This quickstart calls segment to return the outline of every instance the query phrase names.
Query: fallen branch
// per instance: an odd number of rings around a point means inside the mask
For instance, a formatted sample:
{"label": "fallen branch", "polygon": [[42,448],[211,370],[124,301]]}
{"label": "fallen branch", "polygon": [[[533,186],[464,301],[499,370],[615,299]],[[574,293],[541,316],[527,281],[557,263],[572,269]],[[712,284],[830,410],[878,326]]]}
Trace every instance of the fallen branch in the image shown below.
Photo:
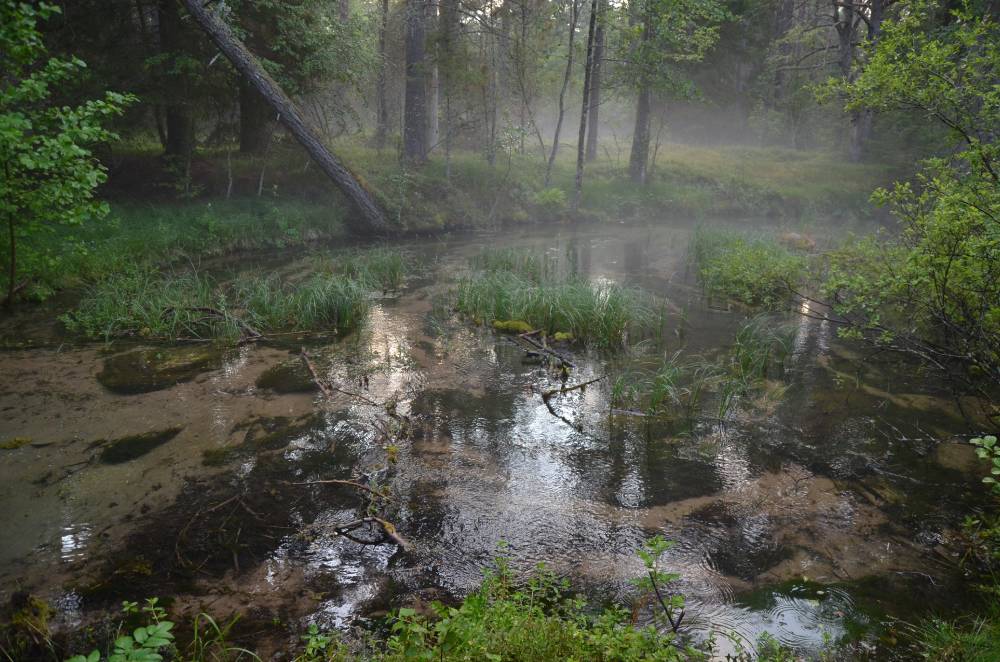
{"label": "fallen branch", "polygon": [[291,485],[301,486],[327,484],[336,484],[348,486],[368,492],[374,496],[388,500],[393,500],[387,495],[379,492],[361,483],[355,481],[332,479],[320,480],[300,482],[295,482],[281,481]]}
{"label": "fallen branch", "polygon": [[543,399],[547,401],[550,398],[558,394],[562,394],[585,388],[587,386],[607,378],[605,375],[571,386],[562,386],[562,387],[545,391],[542,394]]}
{"label": "fallen branch", "polygon": [[561,364],[572,369],[576,367],[573,363],[558,353],[531,337],[540,333],[540,330],[533,331],[520,334],[516,336],[526,342],[536,349],[559,360]]}
{"label": "fallen branch", "polygon": [[340,393],[358,399],[369,405],[385,409],[385,405],[377,402],[361,394],[339,388],[327,380],[320,378],[314,366],[306,353],[305,348],[301,348],[300,352],[300,356],[308,371],[311,377],[324,395],[329,398],[333,398],[335,393]]}
{"label": "fallen branch", "polygon": [[[212,307],[196,306],[194,307],[186,307],[179,310],[202,313],[207,316],[195,321],[201,322],[211,319],[218,319],[224,321],[232,321],[241,329],[241,335],[240,344],[257,341],[264,336],[243,320],[236,316]],[[171,314],[176,314],[178,309],[174,307],[168,307],[162,311],[162,317]]]}

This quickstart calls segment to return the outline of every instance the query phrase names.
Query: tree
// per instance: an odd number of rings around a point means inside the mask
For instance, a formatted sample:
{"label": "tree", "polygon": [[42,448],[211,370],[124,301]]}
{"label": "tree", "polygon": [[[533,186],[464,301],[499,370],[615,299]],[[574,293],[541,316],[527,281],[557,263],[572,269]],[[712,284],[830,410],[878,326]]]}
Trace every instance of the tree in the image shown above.
{"label": "tree", "polygon": [[633,0],[629,7],[633,26],[626,44],[626,80],[637,93],[636,116],[629,162],[629,176],[638,184],[646,181],[649,153],[651,108],[654,95],[669,96],[692,96],[694,89],[690,80],[676,65],[680,63],[699,61],[718,39],[718,26],[727,16],[725,9],[717,0]]}
{"label": "tree", "polygon": [[426,38],[427,0],[406,0],[405,65],[406,78],[405,87],[403,139],[403,160],[418,164],[426,160],[429,149],[429,133],[430,125],[428,111],[429,71],[426,55]]}
{"label": "tree", "polygon": [[549,187],[552,169],[557,155],[561,130],[565,113],[565,95],[572,76],[574,57],[574,45],[577,26],[580,0],[570,0],[570,15],[568,25],[568,43],[565,70],[558,100],[558,108],[557,119],[552,144],[546,166],[544,181],[544,186]]}
{"label": "tree", "polygon": [[602,83],[602,71],[604,55],[605,37],[605,21],[607,0],[598,0],[597,13],[592,59],[592,63],[589,69],[590,73],[590,82],[588,100],[587,140],[585,157],[588,162],[596,159],[599,133],[599,113],[601,101]]}
{"label": "tree", "polygon": [[107,205],[94,199],[94,191],[106,178],[105,170],[90,151],[89,146],[116,137],[103,126],[134,99],[125,95],[108,92],[102,98],[74,106],[53,104],[51,99],[54,89],[80,75],[86,66],[80,59],[47,58],[37,23],[59,11],[57,7],[45,3],[31,4],[10,0],[0,0],[0,68],[5,72],[0,81],[0,161],[3,175],[0,179],[0,216],[6,225],[8,250],[6,257],[6,304],[10,307],[23,284],[19,282],[19,244],[44,232],[51,232],[59,225],[75,225],[107,213]]}
{"label": "tree", "polygon": [[257,90],[268,102],[279,119],[306,150],[331,181],[341,190],[361,215],[363,222],[359,223],[348,217],[356,229],[362,232],[386,233],[389,228],[384,212],[364,183],[344,166],[337,157],[324,146],[315,129],[308,125],[299,109],[238,39],[233,34],[230,28],[202,4],[202,0],[183,0],[191,15],[233,65]]}
{"label": "tree", "polygon": [[598,0],[591,0],[591,7],[585,63],[585,69],[577,150],[577,161],[575,179],[574,194],[572,205],[574,212],[578,209],[582,192],[587,130],[587,124],[590,107],[590,100],[594,62],[596,24],[598,15]]}
{"label": "tree", "polygon": [[936,2],[915,0],[897,20],[885,23],[877,48],[869,47],[867,64],[853,82],[834,82],[835,91],[846,94],[848,112],[869,109],[879,112],[917,111],[943,125],[954,139],[951,154],[926,160],[915,182],[898,183],[890,190],[878,190],[874,199],[889,206],[902,225],[898,238],[878,237],[843,250],[833,259],[824,290],[850,334],[914,356],[965,386],[975,388],[988,397],[1000,383],[1000,139],[1000,26],[988,8],[965,2],[951,12],[948,23],[941,25]]}

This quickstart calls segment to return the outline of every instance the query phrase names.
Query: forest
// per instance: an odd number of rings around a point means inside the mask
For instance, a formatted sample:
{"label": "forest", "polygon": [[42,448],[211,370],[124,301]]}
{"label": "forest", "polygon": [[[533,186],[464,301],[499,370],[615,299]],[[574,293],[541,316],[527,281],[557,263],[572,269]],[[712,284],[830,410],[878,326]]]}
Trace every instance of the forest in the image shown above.
{"label": "forest", "polygon": [[444,661],[917,660],[991,662],[1000,659],[1000,1],[983,0],[0,0],[0,660],[59,662]]}

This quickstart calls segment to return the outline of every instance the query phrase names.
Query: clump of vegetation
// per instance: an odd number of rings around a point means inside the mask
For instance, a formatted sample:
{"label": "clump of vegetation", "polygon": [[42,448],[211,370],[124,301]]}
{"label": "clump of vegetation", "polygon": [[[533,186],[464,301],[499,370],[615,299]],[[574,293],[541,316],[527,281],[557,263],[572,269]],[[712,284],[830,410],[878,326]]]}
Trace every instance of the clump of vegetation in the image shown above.
{"label": "clump of vegetation", "polygon": [[341,274],[351,278],[369,289],[387,292],[398,290],[402,285],[410,266],[408,259],[401,251],[384,247],[380,247],[359,252],[346,253],[321,257],[318,266],[320,272]]}
{"label": "clump of vegetation", "polygon": [[243,277],[232,283],[221,284],[200,273],[164,274],[149,265],[134,265],[103,278],[89,288],[76,310],[61,316],[67,328],[91,338],[134,336],[156,339],[207,338],[237,339],[277,330],[330,330],[344,332],[352,330],[361,324],[368,309],[368,290],[359,282],[343,276],[315,276],[293,286],[273,276]]}
{"label": "clump of vegetation", "polygon": [[660,319],[651,297],[640,290],[613,284],[595,284],[576,278],[553,283],[538,284],[511,272],[484,272],[462,280],[457,291],[456,308],[465,315],[484,322],[520,320],[550,336],[558,332],[570,333],[573,337],[605,347],[617,347],[625,344],[630,336],[651,332]]}
{"label": "clump of vegetation", "polygon": [[698,228],[691,242],[690,252],[700,280],[708,294],[732,299],[750,306],[773,310],[783,308],[790,299],[792,292],[805,278],[808,264],[806,258],[781,245],[776,238],[760,235],[756,236],[729,230]]}
{"label": "clump of vegetation", "polygon": [[456,298],[456,309],[479,323],[487,323],[500,329],[514,331],[526,327],[553,337],[559,332],[564,339],[574,338],[603,347],[619,347],[627,343],[629,336],[640,336],[657,330],[662,319],[653,297],[639,289],[626,287],[613,283],[593,283],[572,274],[561,276],[559,263],[548,256],[507,249],[485,251],[472,259],[472,264],[479,270],[459,282]]}
{"label": "clump of vegetation", "polygon": [[692,422],[703,413],[702,405],[713,396],[716,400],[716,417],[723,420],[740,399],[764,393],[769,389],[768,380],[784,378],[786,361],[792,350],[791,330],[781,325],[776,326],[762,315],[749,320],[738,330],[731,349],[718,360],[692,358],[686,360],[680,351],[664,357],[656,366],[643,372],[622,374],[614,381],[611,392],[611,406],[616,409],[637,409],[647,416]]}

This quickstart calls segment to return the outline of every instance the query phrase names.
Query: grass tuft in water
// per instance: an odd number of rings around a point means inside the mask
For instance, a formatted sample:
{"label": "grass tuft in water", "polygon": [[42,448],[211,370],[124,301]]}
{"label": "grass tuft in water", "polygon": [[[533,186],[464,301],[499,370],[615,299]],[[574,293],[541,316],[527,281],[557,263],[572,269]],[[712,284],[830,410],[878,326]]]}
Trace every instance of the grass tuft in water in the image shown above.
{"label": "grass tuft in water", "polygon": [[77,309],[61,317],[68,329],[88,337],[109,339],[117,337],[134,336],[156,339],[203,338],[235,339],[246,335],[249,328],[263,333],[281,330],[332,330],[344,332],[358,328],[368,311],[368,288],[354,279],[342,276],[314,276],[293,286],[283,282],[275,276],[244,276],[231,283],[218,283],[209,277],[195,272],[180,274],[164,274],[149,266],[131,265],[120,271],[106,276],[90,287]]}
{"label": "grass tuft in water", "polygon": [[771,310],[784,308],[791,297],[791,289],[797,287],[806,277],[808,260],[802,255],[795,253],[779,243],[776,238],[765,235],[752,235],[730,230],[700,228],[694,233],[689,250],[700,280],[709,295],[732,299],[750,306]]}
{"label": "grass tuft in water", "polygon": [[575,338],[604,347],[619,347],[626,344],[630,336],[639,336],[653,331],[659,319],[653,298],[640,290],[611,283],[594,284],[578,278],[555,282],[536,283],[520,275],[506,271],[483,272],[462,280],[458,287],[456,306],[458,311],[478,321],[491,324],[495,321],[522,321],[550,336],[560,332],[570,334]]}
{"label": "grass tuft in water", "polygon": [[411,266],[410,261],[401,251],[382,247],[351,254],[341,254],[321,257],[316,269],[322,273],[341,274],[365,285],[368,289],[386,292],[398,290],[402,285]]}
{"label": "grass tuft in water", "polygon": [[456,309],[480,323],[504,326],[520,323],[554,337],[558,333],[603,347],[622,347],[631,338],[647,335],[657,330],[663,317],[653,297],[644,291],[609,282],[594,283],[575,275],[562,276],[559,261],[551,256],[513,249],[484,250],[471,261],[475,272],[459,282],[456,299]]}

